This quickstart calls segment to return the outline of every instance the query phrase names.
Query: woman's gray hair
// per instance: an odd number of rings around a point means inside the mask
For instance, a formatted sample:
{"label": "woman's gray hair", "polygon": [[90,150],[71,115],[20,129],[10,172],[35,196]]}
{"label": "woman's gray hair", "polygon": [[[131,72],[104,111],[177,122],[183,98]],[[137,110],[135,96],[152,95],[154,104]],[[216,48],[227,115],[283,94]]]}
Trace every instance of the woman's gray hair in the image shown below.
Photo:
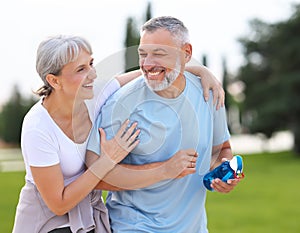
{"label": "woman's gray hair", "polygon": [[181,21],[176,18],[169,16],[163,16],[159,17],[153,18],[149,20],[143,25],[141,29],[141,34],[143,31],[150,32],[154,32],[159,29],[164,29],[170,32],[174,38],[176,40],[182,45],[186,43],[189,43],[189,34],[188,30],[185,26],[182,21]]}
{"label": "woman's gray hair", "polygon": [[87,40],[83,38],[78,36],[73,36],[59,35],[57,36],[51,37],[40,43],[37,51],[36,66],[37,73],[38,73],[44,84],[43,86],[36,91],[36,94],[40,96],[49,96],[53,89],[49,83],[47,82],[46,77],[48,74],[59,75],[63,67],[67,64],[76,60],[82,50],[84,50],[90,54],[92,54],[91,46]]}

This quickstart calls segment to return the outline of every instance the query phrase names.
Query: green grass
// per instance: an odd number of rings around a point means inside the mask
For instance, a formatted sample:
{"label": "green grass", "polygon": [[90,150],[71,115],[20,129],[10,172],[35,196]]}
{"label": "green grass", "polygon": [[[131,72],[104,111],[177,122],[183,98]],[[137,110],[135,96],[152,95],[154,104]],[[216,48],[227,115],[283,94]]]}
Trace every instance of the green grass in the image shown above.
{"label": "green grass", "polygon": [[208,226],[211,233],[267,233],[281,233],[285,232],[292,233],[300,232],[300,222],[299,224],[300,208],[299,200],[300,188],[299,184],[300,176],[300,158],[288,152],[272,154],[243,155],[245,166],[245,179],[238,185],[234,191],[229,194],[212,193],[208,193],[207,202]]}
{"label": "green grass", "polygon": [[[300,158],[289,152],[281,152],[283,153],[246,155],[243,156],[245,165],[245,179],[238,185],[234,191],[229,194],[224,194],[209,192],[207,199],[208,226],[211,233],[281,233],[285,232],[290,233],[296,233],[300,232],[300,222],[299,224],[300,208],[299,200],[300,194]],[[8,172],[0,174],[0,233],[10,233],[12,228],[14,218],[15,208],[18,200],[19,192],[24,183],[24,172]]]}
{"label": "green grass", "polygon": [[8,233],[12,232],[12,230],[14,218],[16,207],[18,201],[19,195],[21,189],[24,184],[24,180],[25,172],[0,172],[0,232],[3,233]]}

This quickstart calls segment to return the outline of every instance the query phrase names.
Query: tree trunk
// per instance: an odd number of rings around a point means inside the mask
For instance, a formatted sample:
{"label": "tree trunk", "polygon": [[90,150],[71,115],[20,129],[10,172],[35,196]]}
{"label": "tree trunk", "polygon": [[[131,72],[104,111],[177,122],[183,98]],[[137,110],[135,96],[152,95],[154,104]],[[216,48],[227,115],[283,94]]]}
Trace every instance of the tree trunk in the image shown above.
{"label": "tree trunk", "polygon": [[293,130],[294,138],[294,151],[300,158],[300,125],[296,125]]}

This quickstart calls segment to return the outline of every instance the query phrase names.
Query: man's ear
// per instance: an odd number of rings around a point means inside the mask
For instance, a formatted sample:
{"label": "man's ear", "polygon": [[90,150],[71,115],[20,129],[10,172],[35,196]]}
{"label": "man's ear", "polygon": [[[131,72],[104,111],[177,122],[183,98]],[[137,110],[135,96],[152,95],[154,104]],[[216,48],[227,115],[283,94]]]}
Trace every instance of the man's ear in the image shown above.
{"label": "man's ear", "polygon": [[192,45],[189,43],[187,43],[183,45],[182,49],[184,53],[185,56],[184,57],[186,63],[187,63],[191,60],[192,56]]}
{"label": "man's ear", "polygon": [[54,89],[59,89],[61,88],[61,84],[59,78],[56,76],[52,74],[48,74],[46,77],[46,79],[50,86]]}

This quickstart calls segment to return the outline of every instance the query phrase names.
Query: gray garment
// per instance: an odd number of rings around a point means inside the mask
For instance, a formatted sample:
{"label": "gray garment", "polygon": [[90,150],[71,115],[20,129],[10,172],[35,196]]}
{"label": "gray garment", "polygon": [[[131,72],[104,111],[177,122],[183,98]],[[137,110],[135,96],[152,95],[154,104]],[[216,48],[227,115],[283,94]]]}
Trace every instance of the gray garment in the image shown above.
{"label": "gray garment", "polygon": [[45,233],[50,231],[65,224],[68,224],[74,233],[83,233],[95,229],[95,233],[111,233],[110,229],[107,209],[102,201],[101,194],[101,190],[93,191],[71,210],[66,214],[62,216],[57,216],[47,207],[42,198],[35,185],[27,182],[21,191],[16,213],[13,233],[22,233],[26,232],[35,233]]}

